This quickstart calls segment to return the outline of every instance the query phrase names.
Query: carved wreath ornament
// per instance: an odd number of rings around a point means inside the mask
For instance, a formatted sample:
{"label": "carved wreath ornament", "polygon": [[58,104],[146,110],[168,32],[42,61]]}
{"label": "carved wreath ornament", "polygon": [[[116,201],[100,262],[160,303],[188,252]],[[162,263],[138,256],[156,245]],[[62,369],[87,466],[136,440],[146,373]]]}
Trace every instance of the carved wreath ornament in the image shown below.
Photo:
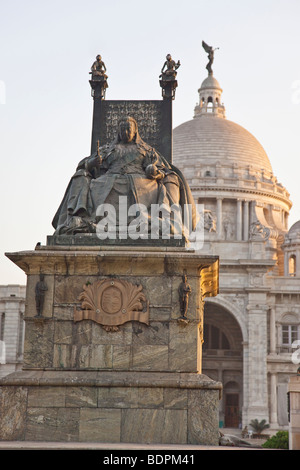
{"label": "carved wreath ornament", "polygon": [[[127,281],[113,279],[107,280],[99,280],[91,284],[82,286],[84,290],[77,299],[81,302],[81,310],[74,309],[74,322],[88,319],[100,324],[108,331],[117,331],[119,325],[123,324],[129,321],[138,321],[149,325],[149,305],[143,292],[141,285],[135,285]],[[143,310],[146,303],[146,311]]]}

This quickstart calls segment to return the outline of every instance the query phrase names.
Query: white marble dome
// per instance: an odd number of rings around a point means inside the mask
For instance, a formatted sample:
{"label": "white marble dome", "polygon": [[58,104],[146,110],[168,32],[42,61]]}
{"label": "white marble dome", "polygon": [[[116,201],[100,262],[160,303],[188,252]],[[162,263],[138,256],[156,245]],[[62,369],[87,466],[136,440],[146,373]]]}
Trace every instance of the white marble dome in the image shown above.
{"label": "white marble dome", "polygon": [[173,154],[174,164],[183,167],[189,166],[193,163],[198,165],[213,166],[217,164],[228,167],[233,165],[246,168],[251,167],[259,172],[263,171],[270,178],[272,174],[272,167],[268,157],[263,147],[253,135],[241,126],[225,118],[225,108],[221,101],[222,89],[217,79],[213,75],[209,75],[203,81],[199,90],[199,103],[195,108],[194,118],[180,125],[174,129],[173,138],[174,151]]}
{"label": "white marble dome", "polygon": [[218,89],[222,91],[219,83],[217,79],[212,75],[208,75],[208,77],[202,82],[201,89],[208,88],[214,88]]}
{"label": "white marble dome", "polygon": [[289,235],[300,235],[300,220],[296,222],[291,226],[291,228],[289,230]]}
{"label": "white marble dome", "polygon": [[258,227],[264,227],[275,240],[282,233],[287,233],[288,216],[291,205],[288,192],[278,180],[274,174],[268,156],[260,142],[248,131],[238,124],[225,118],[225,106],[221,103],[222,91],[219,82],[210,74],[203,82],[199,90],[199,102],[194,109],[194,118],[181,124],[173,130],[173,162],[184,174],[190,187],[195,200],[200,204],[204,204],[207,212],[215,222],[216,230],[210,230],[208,236],[221,239],[228,235],[228,220],[231,225],[231,240],[248,240],[254,230]]}
{"label": "white marble dome", "polygon": [[180,125],[174,129],[173,137],[174,153],[174,164],[182,166],[191,164],[193,162],[202,163],[206,165],[213,165],[218,162],[222,165],[235,164],[246,167],[250,165],[258,170],[264,170],[272,174],[272,169],[270,161],[263,147],[253,135],[241,126],[231,121],[212,115],[206,115],[204,114]]}

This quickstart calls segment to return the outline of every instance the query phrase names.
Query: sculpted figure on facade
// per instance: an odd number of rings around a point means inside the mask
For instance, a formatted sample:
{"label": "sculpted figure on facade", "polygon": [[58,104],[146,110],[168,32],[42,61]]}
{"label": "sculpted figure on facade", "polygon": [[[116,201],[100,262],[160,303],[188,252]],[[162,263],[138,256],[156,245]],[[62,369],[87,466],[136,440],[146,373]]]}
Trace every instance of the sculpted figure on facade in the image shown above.
{"label": "sculpted figure on facade", "polygon": [[187,277],[185,273],[182,277],[182,281],[179,286],[178,290],[179,294],[179,298],[181,315],[181,319],[182,319],[186,320],[187,318],[188,305],[189,301],[189,297],[192,291],[190,286],[188,282],[187,281]]}
{"label": "sculpted figure on facade", "polygon": [[218,49],[219,48],[215,48],[215,49],[211,46],[207,45],[203,40],[202,42],[202,46],[206,52],[207,52],[209,61],[206,67],[210,76],[211,75],[213,74],[212,66],[214,59],[214,51]]}
{"label": "sculpted figure on facade", "polygon": [[167,78],[175,78],[177,74],[176,70],[181,66],[180,62],[178,59],[177,63],[173,60],[171,54],[168,54],[166,57],[166,61],[165,61],[161,71],[162,77]]}
{"label": "sculpted figure on facade", "polygon": [[269,228],[264,226],[258,221],[251,223],[249,232],[250,234],[250,239],[253,240],[258,239],[262,240],[266,240],[270,237],[270,233],[271,233]]}
{"label": "sculpted figure on facade", "polygon": [[225,219],[223,222],[223,229],[225,237],[225,241],[226,240],[232,239],[234,234],[233,229],[232,223],[230,219],[226,218]]}
{"label": "sculpted figure on facade", "polygon": [[[107,203],[116,209],[117,221],[118,228],[121,224],[120,217],[120,201],[125,199],[128,207],[138,205],[146,209],[148,221],[151,227],[151,206],[155,204],[161,206],[171,213],[173,207],[184,210],[188,206],[190,210],[190,216],[184,224],[191,223],[187,230],[194,230],[196,223],[196,215],[194,202],[188,185],[182,173],[154,149],[142,140],[139,134],[137,123],[132,117],[125,117],[120,120],[116,139],[106,146],[99,147],[97,152],[85,158],[78,164],[77,169],[68,186],[61,204],[52,222],[55,229],[55,235],[74,235],[80,233],[95,233],[97,224],[104,215],[98,211]],[[171,225],[171,233],[176,233],[177,228],[175,218],[170,214]],[[128,215],[127,224],[135,217]]]}
{"label": "sculpted figure on facade", "polygon": [[102,60],[102,59],[101,55],[98,55],[97,54],[96,59],[92,65],[91,70],[92,77],[93,79],[101,78],[107,79],[108,78],[106,74],[106,68],[105,64]]}
{"label": "sculpted figure on facade", "polygon": [[35,289],[35,299],[36,303],[37,317],[41,317],[42,315],[44,305],[44,301],[46,292],[48,289],[46,282],[44,280],[44,274],[40,274],[40,279],[37,283]]}
{"label": "sculpted figure on facade", "polygon": [[211,210],[204,210],[204,229],[209,232],[216,232],[216,218],[213,214]]}

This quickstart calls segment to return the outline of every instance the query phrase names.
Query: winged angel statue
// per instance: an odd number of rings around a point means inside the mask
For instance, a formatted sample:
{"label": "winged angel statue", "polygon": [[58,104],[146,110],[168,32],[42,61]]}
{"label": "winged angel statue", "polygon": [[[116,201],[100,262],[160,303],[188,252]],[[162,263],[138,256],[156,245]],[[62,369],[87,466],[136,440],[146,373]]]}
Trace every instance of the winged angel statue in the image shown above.
{"label": "winged angel statue", "polygon": [[220,48],[215,48],[215,49],[211,46],[207,45],[203,40],[202,42],[202,46],[206,52],[207,52],[209,61],[206,67],[206,68],[208,71],[209,75],[213,75],[212,64],[214,60],[214,51]]}

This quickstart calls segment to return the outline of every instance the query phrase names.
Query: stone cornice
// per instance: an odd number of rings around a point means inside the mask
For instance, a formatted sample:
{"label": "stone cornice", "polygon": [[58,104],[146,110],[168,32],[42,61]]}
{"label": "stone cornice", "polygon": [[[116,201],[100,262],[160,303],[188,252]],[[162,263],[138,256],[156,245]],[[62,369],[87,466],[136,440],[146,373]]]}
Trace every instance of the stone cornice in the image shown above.
{"label": "stone cornice", "polygon": [[38,275],[42,273],[46,275],[91,275],[106,276],[113,275],[116,271],[121,275],[138,276],[146,272],[150,275],[154,274],[182,275],[187,267],[191,276],[198,276],[201,271],[201,285],[203,297],[214,296],[218,293],[219,285],[219,260],[218,256],[201,255],[197,254],[192,250],[168,248],[144,249],[130,249],[112,248],[96,247],[49,247],[45,246],[35,250],[11,253],[6,253],[6,256],[28,275]]}
{"label": "stone cornice", "polygon": [[[225,193],[230,193],[234,192],[236,194],[237,192],[243,194],[249,194],[259,196],[267,197],[278,200],[288,205],[289,209],[292,207],[292,202],[285,196],[281,195],[277,193],[271,192],[255,189],[236,187],[214,186],[201,186],[201,187],[190,184],[190,188],[193,194],[194,193],[198,192],[197,197],[201,197],[201,193],[205,192],[205,191]],[[234,198],[238,196],[231,197],[231,195],[227,197]],[[252,199],[255,200],[255,198]]]}
{"label": "stone cornice", "polygon": [[1,385],[35,386],[70,387],[92,387],[149,387],[153,388],[157,387],[174,388],[205,389],[218,390],[221,394],[222,388],[221,382],[214,381],[204,374],[193,374],[176,372],[172,373],[151,372],[103,371],[80,371],[76,370],[72,371],[68,370],[62,374],[55,370],[33,371],[34,370],[27,371],[24,367],[23,371],[9,375],[1,379]]}

